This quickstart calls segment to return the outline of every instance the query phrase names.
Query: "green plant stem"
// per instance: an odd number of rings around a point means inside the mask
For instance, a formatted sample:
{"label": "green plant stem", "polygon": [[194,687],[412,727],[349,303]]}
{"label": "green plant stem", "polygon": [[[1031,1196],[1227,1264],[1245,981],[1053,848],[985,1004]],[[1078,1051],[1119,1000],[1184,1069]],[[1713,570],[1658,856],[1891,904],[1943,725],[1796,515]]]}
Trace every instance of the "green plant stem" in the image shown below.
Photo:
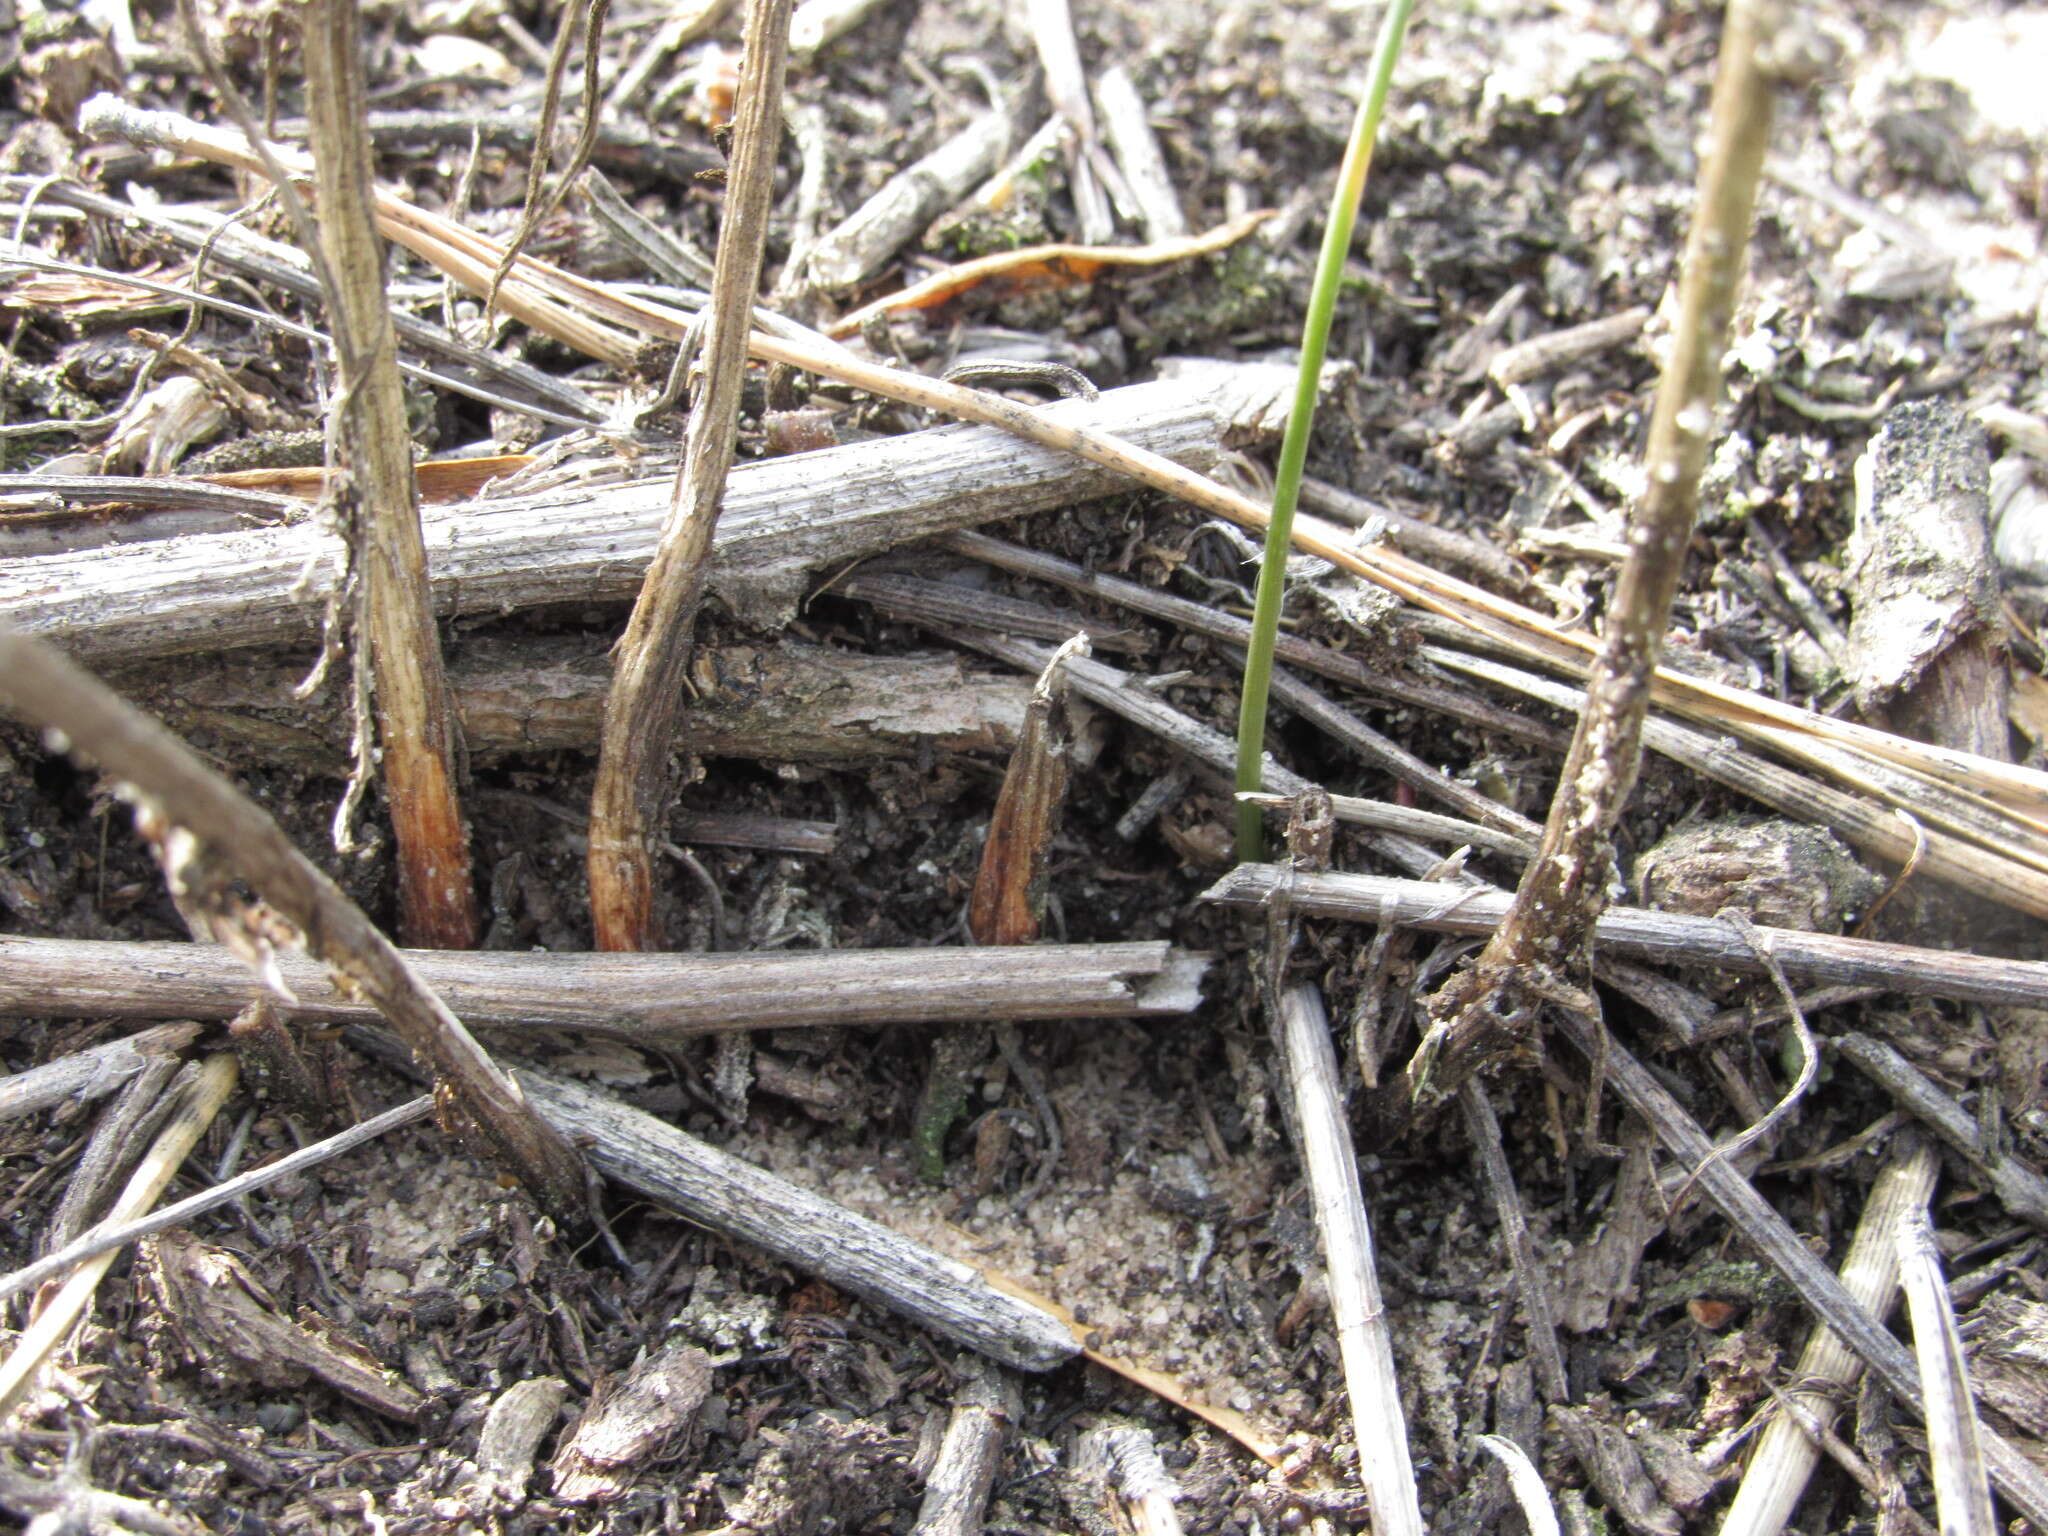
{"label": "green plant stem", "polygon": [[[1299,376],[1279,460],[1241,692],[1236,779],[1239,792],[1257,792],[1263,788],[1263,748],[1269,693],[1293,522],[1337,296],[1393,70],[1405,33],[1413,0],[1390,0],[1382,19],[1366,91],[1357,112],[1333,197],[1304,327]],[[1263,848],[1262,809],[1253,803],[1239,802],[1236,849],[1240,862],[1260,859]]]}

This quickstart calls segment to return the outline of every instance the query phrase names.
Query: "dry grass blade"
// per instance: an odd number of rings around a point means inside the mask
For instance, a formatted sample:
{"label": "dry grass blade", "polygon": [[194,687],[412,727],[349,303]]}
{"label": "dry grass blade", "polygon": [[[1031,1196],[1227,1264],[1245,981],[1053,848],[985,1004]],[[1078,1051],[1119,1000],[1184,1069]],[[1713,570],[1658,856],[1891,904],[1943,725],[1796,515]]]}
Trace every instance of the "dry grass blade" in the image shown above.
{"label": "dry grass blade", "polygon": [[[1718,1536],[1779,1536],[1792,1517],[1821,1452],[1811,1428],[1831,1426],[1839,1409],[1839,1390],[1854,1383],[1862,1368],[1855,1354],[1830,1330],[1821,1326],[1810,1337],[1793,1372],[1792,1410],[1775,1415],[1763,1430],[1735,1498],[1721,1524]],[[1924,1209],[1940,1166],[1930,1146],[1917,1140],[1900,1147],[1873,1185],[1840,1273],[1845,1291],[1875,1316],[1883,1318],[1891,1308],[1898,1285],[1897,1223],[1905,1210]]]}
{"label": "dry grass blade", "polygon": [[733,158],[704,341],[704,385],[686,426],[684,458],[667,524],[618,650],[614,685],[608,697],[596,785],[593,791],[588,859],[593,927],[598,949],[618,951],[660,948],[659,921],[654,909],[652,863],[669,787],[668,763],[714,531],[735,446],[753,303],[759,279],[781,131],[781,101],[791,0],[757,0],[749,6],[744,61],[736,106]]}
{"label": "dry grass blade", "polygon": [[1296,986],[1276,1000],[1275,1032],[1280,1036],[1300,1127],[1304,1168],[1316,1214],[1361,1470],[1376,1536],[1420,1536],[1423,1526],[1388,1326],[1374,1268],[1371,1239],[1350,1133],[1339,1094],[1337,1069],[1321,997],[1313,986]]}
{"label": "dry grass blade", "polygon": [[1510,1488],[1527,1524],[1531,1536],[1560,1536],[1559,1522],[1540,1473],[1520,1445],[1502,1436],[1488,1434],[1477,1437],[1478,1443],[1501,1463],[1507,1474]]}
{"label": "dry grass blade", "polygon": [[1930,1455],[1942,1536],[1995,1536],[2000,1528],[1993,1514],[1976,1409],[1971,1395],[1961,1339],[1948,1295],[1931,1224],[1924,1205],[1900,1211],[1895,1229],[1901,1280],[1913,1326],[1915,1354],[1921,1369]]}
{"label": "dry grass blade", "polygon": [[331,483],[353,533],[363,642],[369,649],[366,685],[374,697],[383,779],[397,846],[402,934],[418,947],[468,949],[476,940],[477,916],[466,829],[459,804],[451,703],[427,586],[426,558],[419,519],[408,422],[385,286],[384,249],[374,226],[370,146],[364,127],[363,41],[356,0],[313,0],[306,10],[305,47],[322,245],[334,288],[327,294],[341,388],[336,417],[342,474]]}
{"label": "dry grass blade", "polygon": [[[232,1054],[218,1054],[208,1059],[193,1077],[175,1113],[161,1131],[108,1214],[109,1222],[127,1222],[147,1211],[176,1174],[178,1168],[211,1123],[235,1086],[239,1070]],[[86,1261],[41,1309],[0,1366],[0,1419],[21,1402],[49,1354],[61,1344],[86,1307],[115,1255],[111,1250]]]}
{"label": "dry grass blade", "polygon": [[[155,844],[181,908],[258,965],[268,969],[276,915],[284,917],[312,953],[360,989],[432,1068],[445,1111],[523,1181],[535,1199],[565,1226],[581,1226],[586,1206],[584,1171],[575,1151],[528,1107],[524,1097],[362,911],[295,848],[277,823],[201,760],[186,744],[45,644],[0,628],[0,701],[126,783],[145,813],[137,820]],[[272,911],[244,909],[229,881],[245,881]]]}

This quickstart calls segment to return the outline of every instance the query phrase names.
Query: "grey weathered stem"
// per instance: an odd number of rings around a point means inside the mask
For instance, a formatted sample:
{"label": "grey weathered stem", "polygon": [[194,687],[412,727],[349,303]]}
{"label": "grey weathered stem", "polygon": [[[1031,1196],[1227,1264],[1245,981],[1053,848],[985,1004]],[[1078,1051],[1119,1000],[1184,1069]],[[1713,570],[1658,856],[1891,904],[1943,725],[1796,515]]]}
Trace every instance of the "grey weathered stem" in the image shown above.
{"label": "grey weathered stem", "polygon": [[166,1024],[61,1057],[43,1065],[0,1079],[0,1123],[65,1102],[86,1103],[115,1091],[159,1057],[178,1055],[203,1033],[195,1022]]}
{"label": "grey weathered stem", "polygon": [[1022,1401],[1014,1380],[991,1366],[968,1369],[958,1388],[936,1462],[928,1475],[912,1536],[979,1536],[988,1499],[1010,1427],[1022,1413]]}
{"label": "grey weathered stem", "polygon": [[535,1102],[559,1129],[585,1145],[592,1163],[607,1177],[721,1234],[744,1240],[804,1270],[1000,1361],[1026,1371],[1047,1371],[1079,1355],[1079,1345],[1056,1317],[998,1290],[970,1267],[899,1236],[865,1217],[689,1136],[668,1123],[576,1084],[533,1071],[519,1074]]}
{"label": "grey weathered stem", "polygon": [[1906,1296],[1925,1393],[1925,1421],[1942,1536],[1994,1536],[2002,1529],[1993,1513],[1979,1421],[1968,1378],[1962,1339],[1949,1296],[1928,1211],[1923,1205],[1900,1211],[1895,1228],[1901,1286]]}
{"label": "grey weathered stem", "polygon": [[1372,1242],[1324,1008],[1317,988],[1300,984],[1277,999],[1276,1034],[1280,1037],[1302,1142],[1301,1150],[1327,1271],[1331,1303],[1373,1530],[1386,1536],[1421,1536],[1422,1522],[1389,1330],[1374,1267]]}
{"label": "grey weathered stem", "polygon": [[1727,10],[1712,101],[1712,137],[1681,269],[1678,323],[1658,394],[1645,455],[1645,490],[1631,512],[1628,552],[1609,610],[1606,635],[1587,684],[1588,701],[1562,771],[1538,857],[1529,864],[1511,909],[1477,961],[1451,981],[1431,1004],[1435,1023],[1402,1074],[1409,1104],[1450,1093],[1504,1041],[1506,1010],[1499,1005],[1505,988],[1526,996],[1526,978],[1582,978],[1594,920],[1605,903],[1612,833],[1637,778],[1653,680],[1689,542],[1721,384],[1721,359],[1745,262],[1753,205],[1771,120],[1771,91],[1758,54],[1772,23],[1761,0],[1733,0]]}
{"label": "grey weathered stem", "polygon": [[[1757,925],[1786,974],[1829,984],[1877,985],[1901,994],[2048,1007],[2048,962],[2009,960]],[[1205,899],[1250,907],[1282,899],[1302,915],[1415,926],[1427,931],[1485,935],[1504,917],[1510,901],[1504,892],[1438,883],[1339,873],[1305,874],[1275,865],[1243,865],[1230,871],[1205,893]],[[1768,970],[1734,926],[1723,921],[1631,908],[1611,908],[1598,919],[1593,936],[1599,951],[1640,959],[1708,966],[1762,975]]]}
{"label": "grey weathered stem", "polygon": [[1894,1097],[1900,1106],[1915,1116],[1942,1141],[1983,1174],[2007,1212],[2039,1230],[2048,1230],[2048,1180],[2022,1160],[1991,1144],[1977,1118],[1952,1099],[1892,1047],[1870,1036],[1852,1032],[1835,1040],[1835,1049]]}
{"label": "grey weathered stem", "polygon": [[587,862],[592,920],[597,948],[614,952],[662,948],[654,895],[655,843],[670,789],[670,746],[720,511],[736,446],[739,410],[781,131],[781,106],[792,0],[750,0],[735,106],[733,156],[703,342],[703,382],[685,429],[684,455],[663,532],[616,654],[615,682],[609,694],[592,802]]}
{"label": "grey weathered stem", "polygon": [[196,839],[202,855],[219,861],[299,931],[309,952],[352,982],[431,1067],[437,1083],[541,1204],[565,1224],[580,1225],[585,1207],[584,1173],[574,1151],[528,1108],[516,1084],[502,1074],[453,1013],[420,980],[403,956],[347,896],[296,849],[277,823],[156,721],[138,712],[49,646],[0,627],[0,700],[34,724],[61,732],[70,746],[128,785],[171,826]]}
{"label": "grey weathered stem", "polygon": [[[700,955],[641,955],[407,951],[400,956],[425,986],[477,1028],[583,1030],[666,1050],[690,1036],[730,1029],[938,1022],[966,1017],[1012,1020],[1180,1016],[1198,1007],[1206,959],[1159,941],[1110,944]],[[221,946],[180,943],[128,943],[0,936],[0,1017],[231,1018],[259,987],[242,960]],[[322,966],[300,954],[279,953],[276,969],[297,998],[293,1016],[303,1022],[365,1022],[380,1016],[374,1002],[335,983]],[[51,1087],[80,1092],[77,1071],[58,1075],[49,1067]],[[118,1080],[134,1068],[122,1063],[82,1068]],[[145,1036],[101,1049],[135,1056]],[[30,1096],[31,1108],[51,1102],[45,1090]],[[150,1030],[150,1041],[178,1039]]]}
{"label": "grey weathered stem", "polygon": [[[1792,1377],[1796,1384],[1790,1411],[1776,1413],[1765,1426],[1718,1536],[1779,1536],[1787,1527],[1821,1452],[1801,1416],[1831,1427],[1839,1411],[1841,1391],[1860,1375],[1861,1363],[1833,1331],[1820,1326],[1806,1344]],[[1902,1210],[1926,1207],[1940,1164],[1931,1147],[1916,1138],[1877,1175],[1840,1272],[1844,1288],[1855,1301],[1881,1320],[1889,1311],[1898,1291],[1897,1222]]]}
{"label": "grey weathered stem", "polygon": [[334,286],[326,295],[340,384],[336,440],[343,472],[335,487],[344,507],[354,503],[354,532],[362,634],[368,649],[383,783],[396,844],[401,934],[418,947],[466,949],[476,941],[477,915],[466,832],[459,802],[451,706],[429,594],[404,397],[384,280],[385,252],[373,218],[373,186],[363,73],[363,40],[356,0],[311,0],[305,10],[304,45],[312,145],[320,205],[319,232]]}
{"label": "grey weathered stem", "polygon": [[[930,534],[1106,495],[1126,483],[1114,473],[990,427],[955,425],[808,454],[739,465],[729,478],[715,539],[709,590],[767,624],[792,611],[814,573]],[[309,640],[339,569],[336,536],[305,523],[0,564],[0,618],[61,643],[76,656],[117,660]],[[423,524],[438,615],[493,614],[549,604],[630,600],[641,584],[669,501],[665,480],[601,487],[578,487],[428,509]],[[1098,402],[1060,401],[1032,413],[1052,423],[1083,424],[1189,465],[1213,464],[1226,438],[1269,429],[1291,375],[1262,365],[1201,370],[1180,378],[1105,392]]]}

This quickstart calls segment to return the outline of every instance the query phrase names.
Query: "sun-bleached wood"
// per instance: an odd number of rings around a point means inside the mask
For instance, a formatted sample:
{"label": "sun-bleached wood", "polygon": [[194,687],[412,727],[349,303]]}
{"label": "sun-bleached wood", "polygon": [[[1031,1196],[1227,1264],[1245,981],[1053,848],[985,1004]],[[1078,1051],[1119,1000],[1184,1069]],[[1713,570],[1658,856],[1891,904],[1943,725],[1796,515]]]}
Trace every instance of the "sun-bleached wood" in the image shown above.
{"label": "sun-bleached wood", "polygon": [[[957,425],[739,466],[730,477],[714,543],[710,590],[763,622],[791,613],[814,573],[919,537],[1109,494],[1127,483],[1112,472],[990,427]],[[340,541],[331,533],[306,523],[0,563],[0,618],[97,662],[307,640],[314,634],[339,567]],[[437,615],[497,613],[550,604],[629,600],[640,585],[668,509],[669,478],[579,487],[423,509],[423,526]],[[1270,428],[1291,376],[1280,368],[1250,365],[1194,369],[1179,377],[1044,406],[1036,415],[1128,439],[1185,465],[1207,466],[1240,434]]]}
{"label": "sun-bleached wood", "polygon": [[[1206,958],[1155,940],[1112,944],[702,955],[636,955],[405,951],[403,960],[455,1014],[474,1027],[579,1029],[654,1044],[717,1030],[940,1021],[962,1018],[1025,1019],[1180,1016],[1198,1006]],[[258,988],[246,964],[223,947],[185,943],[127,943],[0,936],[0,1016],[231,1018]],[[334,987],[323,968],[299,953],[279,953],[278,970],[299,1001],[293,1016],[303,1022],[358,1022],[378,1017],[375,1007]]]}

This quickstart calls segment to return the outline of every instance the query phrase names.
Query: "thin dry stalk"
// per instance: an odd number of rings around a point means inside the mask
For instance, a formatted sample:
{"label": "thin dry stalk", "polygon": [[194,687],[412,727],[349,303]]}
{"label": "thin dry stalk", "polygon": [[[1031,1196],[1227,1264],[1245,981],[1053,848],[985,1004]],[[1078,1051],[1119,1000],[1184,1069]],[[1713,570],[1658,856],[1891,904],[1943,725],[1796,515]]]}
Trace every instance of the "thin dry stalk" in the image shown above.
{"label": "thin dry stalk", "polygon": [[[238,1073],[236,1059],[229,1053],[212,1055],[198,1071],[169,1123],[165,1125],[108,1214],[109,1222],[127,1222],[147,1211],[175,1176],[180,1164],[205,1132],[235,1086]],[[30,1388],[41,1365],[63,1341],[90,1302],[101,1278],[115,1260],[110,1250],[85,1262],[41,1309],[0,1366],[0,1419],[13,1411]]]}
{"label": "thin dry stalk", "polygon": [[733,155],[704,341],[704,384],[686,427],[684,460],[667,524],[619,648],[614,686],[609,694],[592,806],[588,862],[595,941],[602,951],[637,951],[661,947],[653,896],[653,861],[670,784],[669,757],[715,525],[734,451],[754,299],[759,279],[781,129],[781,103],[792,0],[753,0],[749,7],[736,109]]}
{"label": "thin dry stalk", "polygon": [[361,622],[368,648],[385,787],[397,849],[401,933],[416,947],[466,949],[475,942],[477,915],[466,833],[459,801],[452,706],[432,613],[404,398],[384,280],[385,252],[373,220],[374,194],[362,64],[363,42],[356,0],[312,0],[306,7],[304,36],[312,145],[320,208],[318,230],[334,286],[327,295],[340,385],[336,439],[341,470],[332,483],[355,531]]}
{"label": "thin dry stalk", "polygon": [[450,1010],[424,986],[400,953],[341,890],[298,851],[273,820],[160,724],[132,708],[94,678],[43,643],[0,628],[0,700],[33,724],[58,732],[68,745],[129,786],[152,820],[167,825],[159,837],[175,896],[210,908],[218,933],[261,964],[271,947],[258,915],[234,909],[225,882],[241,879],[302,935],[306,949],[358,987],[432,1069],[445,1111],[475,1127],[486,1147],[526,1184],[535,1199],[564,1225],[581,1226],[587,1201],[583,1165],[569,1144],[533,1113],[516,1084],[503,1075]]}
{"label": "thin dry stalk", "polygon": [[1478,1443],[1498,1460],[1506,1471],[1510,1489],[1525,1519],[1531,1536],[1560,1536],[1560,1525],[1541,1474],[1519,1444],[1501,1435],[1485,1434],[1477,1437]]}
{"label": "thin dry stalk", "polygon": [[[1518,1289],[1522,1295],[1529,1352],[1538,1384],[1546,1403],[1569,1403],[1570,1391],[1546,1275],[1536,1256],[1491,1101],[1478,1081],[1468,1081],[1461,1089],[1460,1102],[1506,1239]],[[1507,1462],[1511,1480],[1516,1468]]]}
{"label": "thin dry stalk", "polygon": [[84,1262],[114,1252],[142,1238],[181,1224],[284,1178],[319,1165],[389,1131],[423,1120],[434,1109],[431,1097],[421,1096],[268,1164],[211,1187],[165,1208],[129,1221],[105,1220],[48,1256],[0,1278],[0,1301],[39,1285]]}
{"label": "thin dry stalk", "polygon": [[1376,1536],[1420,1536],[1423,1527],[1389,1330],[1375,1272],[1371,1236],[1322,999],[1314,985],[1297,985],[1277,999],[1277,1025],[1300,1130],[1303,1162],[1315,1211],[1363,1478]]}
{"label": "thin dry stalk", "polygon": [[[1722,1525],[1718,1536],[1779,1536],[1791,1519],[1822,1451],[1816,1427],[1832,1427],[1844,1391],[1861,1375],[1861,1362],[1834,1332],[1822,1326],[1809,1339],[1794,1371],[1790,1401],[1796,1411],[1779,1412],[1765,1427]],[[1844,1288],[1855,1301],[1880,1319],[1890,1311],[1898,1286],[1897,1230],[1902,1211],[1926,1208],[1940,1166],[1931,1146],[1917,1139],[1902,1147],[1875,1180],[1839,1275]]]}
{"label": "thin dry stalk", "polygon": [[1010,1427],[1022,1413],[1022,1397],[1014,1378],[997,1366],[981,1363],[969,1355],[963,1364],[963,1374],[935,1463],[928,1476],[912,1536],[980,1536],[986,1506]]}
{"label": "thin dry stalk", "polygon": [[1901,1283],[1906,1295],[1925,1395],[1925,1418],[1942,1536],[1996,1536],[2000,1529],[1993,1513],[1977,1414],[1969,1384],[1962,1341],[1941,1271],[1940,1258],[1925,1205],[1900,1211],[1895,1229]]}
{"label": "thin dry stalk", "polygon": [[[1761,0],[1733,0],[1727,12],[1713,97],[1713,135],[1682,267],[1679,322],[1659,390],[1646,453],[1646,490],[1632,511],[1628,554],[1610,608],[1606,636],[1588,683],[1588,702],[1563,769],[1538,856],[1528,868],[1512,908],[1478,960],[1452,980],[1432,1003],[1433,1024],[1405,1071],[1403,1086],[1412,1105],[1451,1093],[1505,1041],[1508,1017],[1525,1015],[1528,996],[1580,988],[1588,973],[1592,925],[1605,904],[1612,862],[1611,837],[1637,777],[1654,676],[1689,543],[1721,385],[1721,359],[1747,254],[1750,223],[1770,124],[1771,89],[1758,56],[1772,22]],[[1501,1006],[1511,988],[1517,1002]]]}

